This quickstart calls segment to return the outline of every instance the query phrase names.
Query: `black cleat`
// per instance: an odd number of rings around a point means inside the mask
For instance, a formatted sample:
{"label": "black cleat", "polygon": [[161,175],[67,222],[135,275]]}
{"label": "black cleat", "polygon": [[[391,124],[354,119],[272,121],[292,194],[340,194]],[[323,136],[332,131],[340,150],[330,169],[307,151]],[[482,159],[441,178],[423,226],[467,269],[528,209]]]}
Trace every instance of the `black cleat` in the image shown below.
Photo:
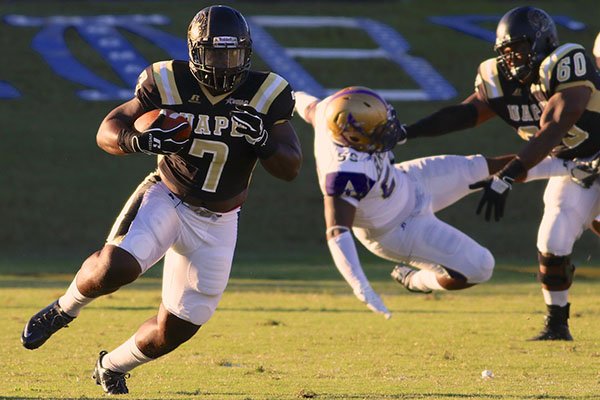
{"label": "black cleat", "polygon": [[129,373],[124,373],[112,371],[106,368],[102,367],[102,359],[108,352],[103,350],[99,354],[92,377],[95,381],[97,385],[101,385],[104,391],[105,392],[110,395],[122,394],[126,394],[129,392],[126,384],[126,379],[129,378]]}
{"label": "black cleat", "polygon": [[21,341],[24,347],[31,350],[36,349],[42,345],[57,331],[62,328],[67,326],[74,318],[65,313],[61,308],[56,300],[48,306],[37,313],[29,320],[24,329],[21,336]]}
{"label": "black cleat", "polygon": [[554,341],[558,340],[567,341],[573,341],[573,338],[569,330],[568,322],[570,305],[569,303],[564,307],[553,305],[547,305],[548,313],[545,317],[545,325],[541,332],[536,336],[530,339],[530,341]]}

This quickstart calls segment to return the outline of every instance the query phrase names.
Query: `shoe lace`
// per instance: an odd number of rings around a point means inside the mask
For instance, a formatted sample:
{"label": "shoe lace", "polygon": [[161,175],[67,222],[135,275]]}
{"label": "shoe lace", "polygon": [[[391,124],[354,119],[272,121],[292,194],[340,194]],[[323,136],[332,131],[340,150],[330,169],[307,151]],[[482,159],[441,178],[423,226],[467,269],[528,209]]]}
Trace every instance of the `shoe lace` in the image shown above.
{"label": "shoe lace", "polygon": [[127,390],[126,381],[130,377],[130,373],[125,373],[117,372],[109,370],[105,370],[103,376],[106,387],[111,390],[117,389],[119,391]]}
{"label": "shoe lace", "polygon": [[68,323],[73,319],[61,314],[61,312],[53,308],[48,312],[39,316],[39,317],[35,319],[35,323],[39,325],[48,331],[53,332],[59,329],[64,327],[68,327]]}

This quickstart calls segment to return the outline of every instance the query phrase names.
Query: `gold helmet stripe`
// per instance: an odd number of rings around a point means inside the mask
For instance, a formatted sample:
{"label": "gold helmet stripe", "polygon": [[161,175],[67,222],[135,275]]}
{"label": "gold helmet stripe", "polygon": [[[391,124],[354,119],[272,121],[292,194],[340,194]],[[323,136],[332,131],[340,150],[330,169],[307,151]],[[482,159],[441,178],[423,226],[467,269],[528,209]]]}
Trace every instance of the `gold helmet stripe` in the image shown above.
{"label": "gold helmet stripe", "polygon": [[173,61],[164,61],[153,64],[152,68],[155,82],[160,94],[162,104],[169,105],[182,104],[181,96],[178,91],[173,72]]}
{"label": "gold helmet stripe", "polygon": [[261,113],[266,115],[271,105],[278,95],[284,90],[288,83],[285,79],[274,73],[269,73],[269,74],[263,83],[259,88],[257,92],[250,102],[249,105]]}

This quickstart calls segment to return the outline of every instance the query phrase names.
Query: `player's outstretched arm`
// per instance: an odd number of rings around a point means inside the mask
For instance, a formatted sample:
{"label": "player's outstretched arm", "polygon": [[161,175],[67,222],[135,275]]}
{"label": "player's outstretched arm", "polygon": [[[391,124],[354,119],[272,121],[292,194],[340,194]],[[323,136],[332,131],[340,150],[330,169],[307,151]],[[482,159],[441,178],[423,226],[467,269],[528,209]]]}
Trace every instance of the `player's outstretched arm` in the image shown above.
{"label": "player's outstretched arm", "polygon": [[412,124],[406,126],[407,135],[409,139],[421,137],[437,136],[474,127],[488,120],[496,115],[489,105],[479,98],[478,93],[474,93],[460,104],[453,105],[445,107],[424,118]]}
{"label": "player's outstretched arm", "polygon": [[320,100],[320,99],[309,94],[305,92],[299,91],[301,92],[295,92],[295,109],[298,115],[309,124],[314,125],[314,116],[316,107]]}
{"label": "player's outstretched arm", "polygon": [[325,216],[327,229],[326,234],[329,249],[336,267],[347,282],[351,287],[356,297],[362,302],[366,304],[368,308],[374,312],[383,314],[386,319],[390,318],[391,314],[379,296],[372,288],[361,266],[353,236],[350,232],[353,223],[356,210],[354,206],[337,196],[325,196],[324,200]]}

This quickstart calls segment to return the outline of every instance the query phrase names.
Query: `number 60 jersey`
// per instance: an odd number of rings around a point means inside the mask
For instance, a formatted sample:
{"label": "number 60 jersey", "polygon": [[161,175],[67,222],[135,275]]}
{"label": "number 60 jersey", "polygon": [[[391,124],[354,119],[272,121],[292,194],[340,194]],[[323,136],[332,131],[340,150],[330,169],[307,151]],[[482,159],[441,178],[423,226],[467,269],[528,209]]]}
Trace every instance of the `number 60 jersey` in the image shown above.
{"label": "number 60 jersey", "polygon": [[506,80],[504,74],[499,73],[496,58],[488,59],[480,64],[475,83],[475,89],[490,106],[505,122],[514,127],[523,139],[528,140],[538,132],[541,115],[547,101],[555,94],[563,89],[576,86],[585,86],[590,88],[592,95],[584,113],[563,139],[561,143],[553,149],[552,154],[559,158],[569,159],[593,156],[600,150],[600,77],[591,59],[586,55],[583,47],[577,44],[567,43],[557,48],[541,62],[537,79],[530,86],[523,88],[518,82]]}
{"label": "number 60 jersey", "polygon": [[229,113],[238,106],[249,105],[261,113],[265,129],[269,131],[273,125],[290,119],[292,114],[295,102],[290,86],[287,81],[275,73],[251,71],[244,83],[233,91],[219,96],[212,96],[192,75],[186,61],[171,60],[155,63],[145,69],[140,75],[136,89],[135,95],[146,109],[166,108],[174,110],[187,118],[192,128],[192,135],[188,144],[177,154],[162,157],[158,167],[162,176],[175,186],[180,197],[190,196],[207,201],[216,201],[230,199],[246,189],[257,160],[254,149],[236,129]]}

